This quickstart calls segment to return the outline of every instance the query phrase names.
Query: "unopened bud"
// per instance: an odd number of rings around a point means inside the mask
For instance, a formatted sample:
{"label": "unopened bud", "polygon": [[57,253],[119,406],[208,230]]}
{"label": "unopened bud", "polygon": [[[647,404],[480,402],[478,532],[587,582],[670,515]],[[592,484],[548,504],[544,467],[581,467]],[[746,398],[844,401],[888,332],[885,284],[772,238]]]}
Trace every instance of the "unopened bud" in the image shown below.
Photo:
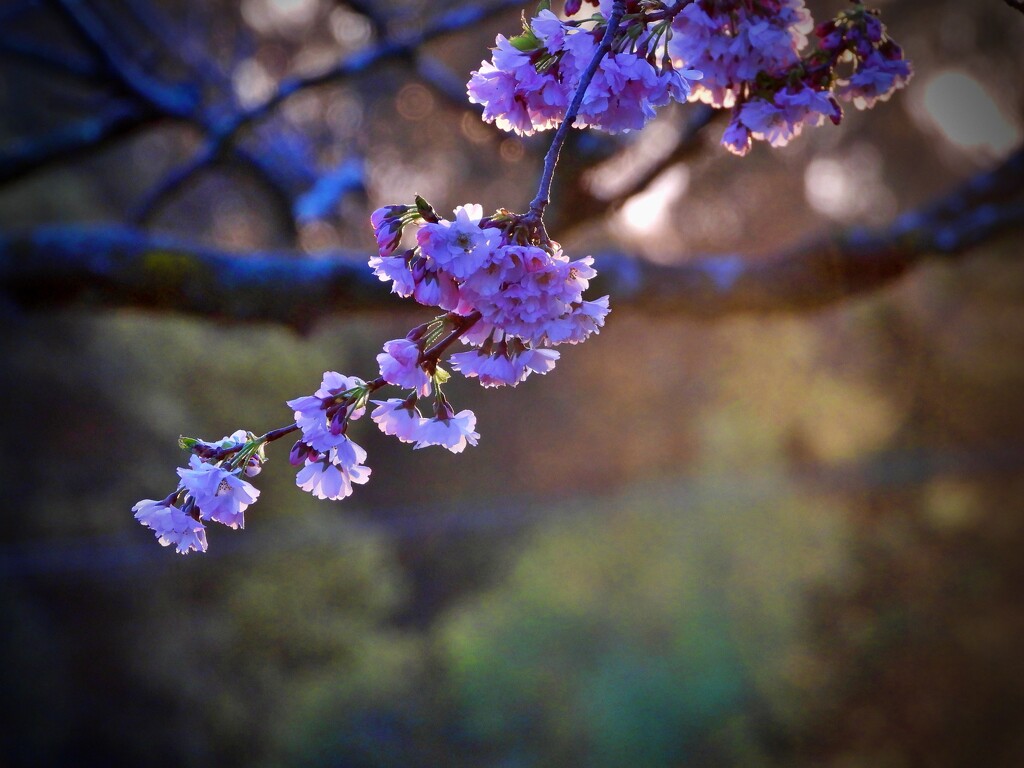
{"label": "unopened bud", "polygon": [[405,338],[413,343],[417,344],[424,339],[430,330],[428,322],[412,328],[407,334]]}
{"label": "unopened bud", "polygon": [[435,406],[434,410],[435,416],[438,420],[447,421],[455,415],[453,409],[445,399],[435,401]]}
{"label": "unopened bud", "polygon": [[833,32],[837,26],[834,19],[819,23],[814,29],[814,33],[817,37],[822,38]]}
{"label": "unopened bud", "polygon": [[433,208],[425,199],[416,194],[415,198],[416,208],[421,218],[430,223],[437,223],[439,218]]}
{"label": "unopened bud", "polygon": [[343,435],[347,428],[348,409],[343,406],[333,415],[330,424],[330,431],[332,435]]}
{"label": "unopened bud", "polygon": [[312,447],[300,440],[292,446],[289,455],[289,462],[294,466],[302,466],[312,451]]}

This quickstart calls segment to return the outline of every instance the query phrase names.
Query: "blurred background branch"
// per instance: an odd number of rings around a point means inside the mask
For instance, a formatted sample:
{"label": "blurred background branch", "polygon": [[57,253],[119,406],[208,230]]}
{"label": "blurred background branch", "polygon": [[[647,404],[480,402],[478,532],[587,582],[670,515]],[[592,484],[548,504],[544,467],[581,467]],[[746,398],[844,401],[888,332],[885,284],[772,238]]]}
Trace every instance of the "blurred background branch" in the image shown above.
{"label": "blurred background branch", "polygon": [[[42,227],[0,239],[0,290],[8,301],[28,310],[80,305],[96,308],[128,308],[156,312],[171,312],[222,320],[279,322],[306,330],[323,317],[359,311],[401,311],[402,306],[366,268],[367,254],[330,252],[310,257],[297,252],[231,253],[125,227]],[[1024,150],[1017,150],[995,169],[978,174],[962,186],[878,229],[853,228],[754,259],[740,254],[690,257],[666,266],[623,254],[600,253],[594,294],[611,293],[614,306],[642,312],[709,318],[744,312],[782,312],[814,309],[885,286],[928,258],[956,259],[993,237],[1024,227]]]}

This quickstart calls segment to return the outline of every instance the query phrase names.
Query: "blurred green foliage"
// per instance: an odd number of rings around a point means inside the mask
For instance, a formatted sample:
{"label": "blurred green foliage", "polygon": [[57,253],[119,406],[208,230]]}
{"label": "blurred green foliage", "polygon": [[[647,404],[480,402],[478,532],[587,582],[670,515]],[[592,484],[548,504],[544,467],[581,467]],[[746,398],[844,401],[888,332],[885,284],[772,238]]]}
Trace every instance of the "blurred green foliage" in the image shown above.
{"label": "blurred green foliage", "polygon": [[[794,653],[800,642],[802,590],[811,579],[833,577],[841,563],[840,511],[805,499],[765,477],[766,498],[747,489],[736,494],[724,477],[695,486],[661,487],[601,501],[537,530],[501,586],[462,606],[446,619],[440,637],[452,670],[452,683],[471,734],[483,744],[505,744],[513,763],[532,765],[656,766],[680,764],[701,756],[728,764],[756,747],[758,734],[753,712],[762,709],[783,717],[800,703],[791,678]],[[785,546],[788,558],[772,548]]]}

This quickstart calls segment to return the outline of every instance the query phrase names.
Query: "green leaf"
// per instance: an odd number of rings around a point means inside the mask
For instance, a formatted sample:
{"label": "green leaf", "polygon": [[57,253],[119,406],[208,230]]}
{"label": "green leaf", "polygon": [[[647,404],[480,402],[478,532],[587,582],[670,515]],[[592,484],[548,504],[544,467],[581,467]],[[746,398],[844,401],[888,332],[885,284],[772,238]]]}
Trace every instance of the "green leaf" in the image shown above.
{"label": "green leaf", "polygon": [[519,51],[528,52],[538,48],[540,43],[539,39],[530,28],[522,34],[511,38],[508,42]]}

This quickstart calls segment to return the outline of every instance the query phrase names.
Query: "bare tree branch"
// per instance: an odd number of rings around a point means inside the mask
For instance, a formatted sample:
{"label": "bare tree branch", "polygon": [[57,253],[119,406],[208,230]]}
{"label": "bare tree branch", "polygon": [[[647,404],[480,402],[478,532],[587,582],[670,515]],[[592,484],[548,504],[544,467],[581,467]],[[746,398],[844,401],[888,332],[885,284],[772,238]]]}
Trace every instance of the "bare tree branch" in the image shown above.
{"label": "bare tree branch", "polygon": [[[235,254],[124,228],[49,227],[0,239],[0,291],[16,304],[28,308],[80,305],[109,308],[128,307],[226,320],[279,322],[304,330],[326,315],[350,312],[412,310],[416,304],[396,300],[367,268],[365,254],[341,253],[312,257],[291,253]],[[678,265],[662,266],[616,253],[596,256],[600,276],[592,286],[593,295],[611,293],[615,308],[706,318],[746,312],[786,312],[811,310],[884,287],[929,257],[954,258],[1006,231],[1024,229],[1024,150],[1016,152],[994,171],[981,174],[932,204],[905,213],[889,226],[875,230],[855,229],[804,243],[779,254],[755,259],[736,254],[698,257]]]}
{"label": "bare tree branch", "polygon": [[715,110],[705,104],[686,105],[686,120],[671,143],[660,157],[637,175],[626,188],[607,198],[597,196],[588,181],[587,174],[595,165],[593,158],[581,155],[568,157],[560,165],[556,183],[555,201],[551,227],[554,231],[565,232],[586,225],[618,208],[629,198],[644,191],[666,170],[696,154],[703,145],[703,132],[711,123],[725,114],[724,110]]}
{"label": "bare tree branch", "polygon": [[101,18],[94,13],[82,0],[59,0],[59,4],[66,16],[108,68],[115,74],[123,86],[140,100],[162,114],[187,119],[194,116],[198,107],[199,94],[191,87],[167,84],[154,77],[141,66],[134,57],[121,50],[121,46],[112,37]]}
{"label": "bare tree branch", "polygon": [[62,162],[85,153],[97,151],[113,141],[123,138],[161,118],[159,114],[146,107],[129,103],[115,103],[111,107],[96,114],[64,125],[48,133],[15,141],[0,149],[0,185],[8,184],[56,162]]}
{"label": "bare tree branch", "polygon": [[419,32],[396,40],[384,40],[366,50],[360,51],[313,75],[290,78],[280,83],[276,91],[263,102],[249,109],[238,112],[210,129],[206,142],[190,160],[169,172],[167,176],[157,184],[132,216],[135,222],[145,222],[160,203],[183,186],[190,177],[217,161],[245,128],[269,116],[285,101],[299,92],[326,84],[340,81],[365,72],[382,63],[411,57],[426,43],[435,38],[456,32],[507,10],[522,6],[521,0],[497,0],[486,6],[470,5],[441,14]]}
{"label": "bare tree branch", "polygon": [[100,69],[93,61],[80,57],[75,57],[39,44],[7,36],[0,38],[0,54],[24,60],[33,64],[42,69],[54,71],[62,75],[75,77],[84,80],[95,80],[100,75]]}
{"label": "bare tree branch", "polygon": [[51,226],[0,240],[0,289],[19,305],[36,308],[58,306],[131,307],[238,321],[271,321],[302,329],[325,314],[380,309],[402,305],[388,302],[388,293],[367,268],[362,254],[333,253],[328,258],[308,258],[296,253],[253,253],[241,255],[118,226],[96,227]]}

